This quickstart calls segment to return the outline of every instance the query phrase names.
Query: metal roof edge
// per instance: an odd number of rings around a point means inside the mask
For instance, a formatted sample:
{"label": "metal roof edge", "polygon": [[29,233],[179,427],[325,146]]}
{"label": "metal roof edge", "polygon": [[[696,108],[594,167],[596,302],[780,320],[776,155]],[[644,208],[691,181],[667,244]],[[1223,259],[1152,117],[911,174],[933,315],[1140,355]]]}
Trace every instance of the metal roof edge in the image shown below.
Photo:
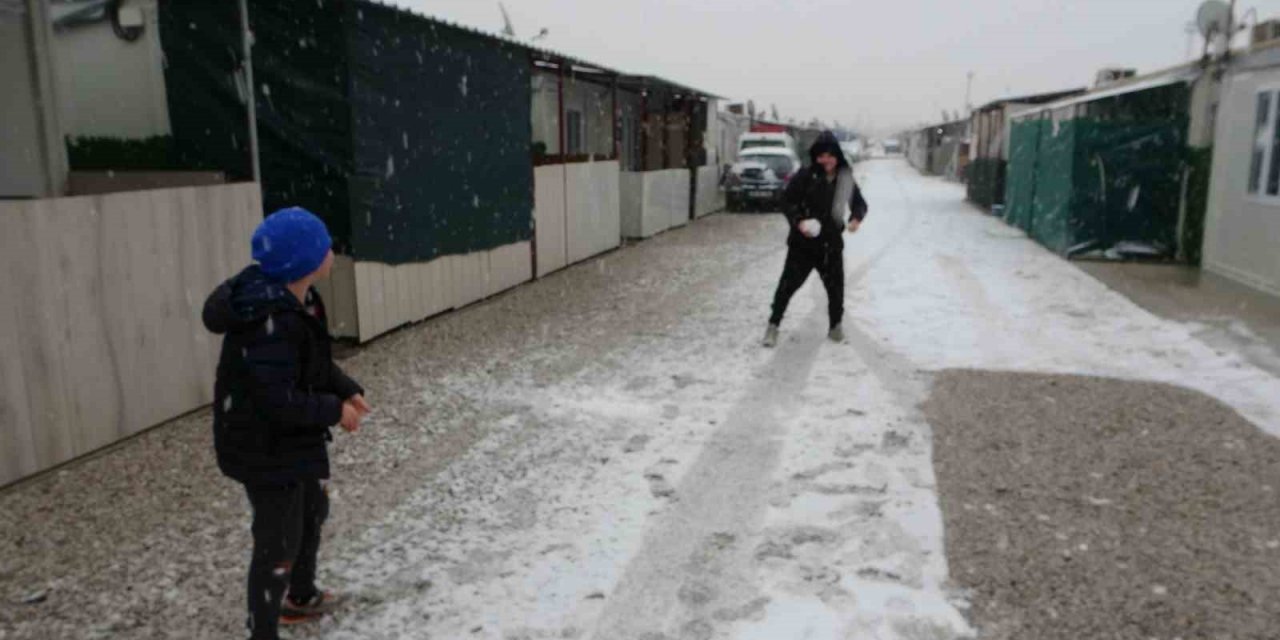
{"label": "metal roof edge", "polygon": [[1050,111],[1079,104],[1176,84],[1180,82],[1187,83],[1194,81],[1204,72],[1197,62],[1126,80],[1126,82],[1094,90],[1079,96],[1036,106],[1011,114],[1010,118],[1016,119],[1045,111]]}
{"label": "metal roof edge", "polygon": [[457,23],[410,8],[378,0],[356,0],[356,2],[385,7],[430,22],[511,45],[526,51],[549,62],[564,62],[617,76],[620,80],[628,78],[637,78],[655,82],[709,99],[726,99],[722,96],[658,77],[653,75],[633,74],[592,62],[548,48],[539,46],[497,33],[491,33],[481,29]]}

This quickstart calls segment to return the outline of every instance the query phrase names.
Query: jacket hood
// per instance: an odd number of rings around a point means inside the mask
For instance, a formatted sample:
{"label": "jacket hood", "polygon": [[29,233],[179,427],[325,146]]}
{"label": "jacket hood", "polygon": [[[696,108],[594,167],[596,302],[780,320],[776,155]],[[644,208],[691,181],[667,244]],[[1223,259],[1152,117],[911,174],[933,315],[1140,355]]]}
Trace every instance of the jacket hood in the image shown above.
{"label": "jacket hood", "polygon": [[271,314],[279,311],[302,308],[301,304],[285,285],[270,279],[256,263],[214,289],[206,301],[203,310],[202,319],[206,328],[213,333],[218,334],[240,331],[255,325]]}
{"label": "jacket hood", "polygon": [[814,142],[809,149],[810,160],[813,165],[817,165],[817,158],[821,153],[826,152],[830,153],[838,159],[838,166],[843,168],[850,166],[837,137],[830,131],[823,131]]}

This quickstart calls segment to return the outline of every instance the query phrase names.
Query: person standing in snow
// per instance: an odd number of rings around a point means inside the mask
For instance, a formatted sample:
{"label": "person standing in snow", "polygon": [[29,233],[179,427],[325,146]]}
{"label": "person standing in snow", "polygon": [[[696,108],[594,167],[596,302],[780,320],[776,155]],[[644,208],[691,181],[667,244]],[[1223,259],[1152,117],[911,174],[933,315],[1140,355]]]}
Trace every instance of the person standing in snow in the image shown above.
{"label": "person standing in snow", "polygon": [[323,303],[312,284],[328,276],[334,260],[331,239],[323,222],[307,210],[294,207],[271,214],[259,226],[252,237],[253,264],[214,290],[205,303],[202,318],[207,329],[224,337],[216,376],[213,425],[215,453],[221,472],[244,485],[252,510],[253,549],[248,578],[248,626],[252,640],[279,640],[278,626],[304,621],[331,611],[338,601],[333,593],[321,591],[315,583],[321,528],[330,510],[326,484],[330,474],[327,446],[334,424],[353,434],[370,409],[359,386],[333,362]]}
{"label": "person standing in snow", "polygon": [[773,301],[772,312],[763,342],[765,347],[775,347],[778,341],[779,327],[791,298],[802,286],[812,270],[817,270],[827,292],[829,319],[829,339],[841,343],[844,339],[842,328],[844,289],[843,249],[843,231],[856,232],[867,213],[868,207],[854,178],[852,169],[833,133],[825,130],[809,149],[811,164],[800,171],[787,185],[783,198],[784,211],[790,226],[787,258]]}

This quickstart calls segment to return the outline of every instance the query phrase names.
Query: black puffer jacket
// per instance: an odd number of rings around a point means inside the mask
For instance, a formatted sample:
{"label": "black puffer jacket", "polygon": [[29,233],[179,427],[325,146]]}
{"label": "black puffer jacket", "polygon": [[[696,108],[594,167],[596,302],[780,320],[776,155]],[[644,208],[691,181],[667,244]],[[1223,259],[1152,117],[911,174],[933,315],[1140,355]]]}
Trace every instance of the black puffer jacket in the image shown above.
{"label": "black puffer jacket", "polygon": [[[823,132],[809,150],[811,164],[800,171],[788,184],[783,197],[784,212],[790,224],[789,246],[816,249],[824,247],[843,247],[843,228],[832,218],[833,202],[836,190],[836,182],[827,180],[824,168],[817,163],[817,156],[824,152],[834,154],[838,160],[838,172],[851,168],[835,136],[830,132]],[[852,217],[860,221],[864,219],[869,208],[859,188],[855,183],[850,204]],[[800,233],[795,225],[804,219],[818,219],[822,225],[822,230],[817,238],[809,238]]]}
{"label": "black puffer jacket", "polygon": [[225,334],[215,383],[214,444],[220,470],[227,476],[247,484],[268,483],[273,484],[330,477],[327,443],[331,438],[329,428],[341,421],[343,401],[364,391],[334,364],[322,301],[314,289],[309,290],[305,307],[284,285],[269,280],[255,264],[218,287],[208,298],[203,309],[203,323],[212,333]]}

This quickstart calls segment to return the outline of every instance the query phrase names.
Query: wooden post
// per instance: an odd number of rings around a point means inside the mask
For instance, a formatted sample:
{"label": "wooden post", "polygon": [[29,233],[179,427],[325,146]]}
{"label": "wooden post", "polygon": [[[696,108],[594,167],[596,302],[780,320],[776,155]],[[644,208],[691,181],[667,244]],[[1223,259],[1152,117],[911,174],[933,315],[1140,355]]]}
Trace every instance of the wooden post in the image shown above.
{"label": "wooden post", "polygon": [[558,84],[557,88],[558,96],[557,119],[558,124],[559,152],[562,162],[566,162],[567,157],[566,138],[564,94],[565,66],[564,59],[558,62]]}
{"label": "wooden post", "polygon": [[614,148],[614,159],[618,161],[621,167],[622,156],[621,152],[622,146],[620,138],[621,128],[621,124],[618,101],[618,77],[614,76],[612,84],[612,125]]}
{"label": "wooden post", "polygon": [[640,166],[639,171],[646,171],[648,166],[647,159],[649,130],[648,96],[648,92],[643,86],[641,89],[641,103],[639,123],[640,129],[639,133],[640,137],[640,155],[639,162]]}

